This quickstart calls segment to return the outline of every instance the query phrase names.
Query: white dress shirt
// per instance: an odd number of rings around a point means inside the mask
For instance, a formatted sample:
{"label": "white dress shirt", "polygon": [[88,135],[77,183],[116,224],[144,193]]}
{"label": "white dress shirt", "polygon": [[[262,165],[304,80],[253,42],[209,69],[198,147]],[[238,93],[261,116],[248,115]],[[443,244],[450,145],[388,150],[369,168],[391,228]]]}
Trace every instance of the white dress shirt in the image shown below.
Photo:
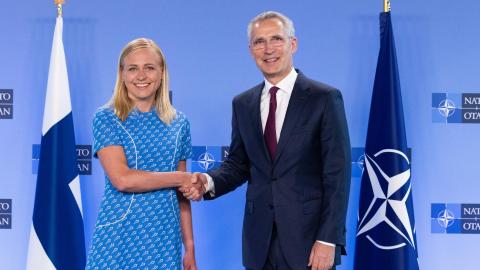
{"label": "white dress shirt", "polygon": [[277,107],[276,109],[275,116],[276,138],[278,143],[285,118],[289,102],[294,85],[298,75],[296,71],[292,68],[291,72],[284,78],[278,84],[274,85],[265,79],[265,84],[261,94],[260,109],[261,118],[262,126],[262,130],[264,131],[269,112],[270,93],[269,92],[270,88],[274,86],[278,87],[279,89],[276,94]]}

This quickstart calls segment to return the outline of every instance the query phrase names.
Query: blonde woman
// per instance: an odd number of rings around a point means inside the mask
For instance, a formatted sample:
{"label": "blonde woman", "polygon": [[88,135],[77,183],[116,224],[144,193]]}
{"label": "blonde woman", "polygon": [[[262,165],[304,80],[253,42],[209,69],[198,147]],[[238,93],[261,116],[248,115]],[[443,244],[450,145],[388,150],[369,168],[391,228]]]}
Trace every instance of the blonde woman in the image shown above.
{"label": "blonde woman", "polygon": [[192,176],[186,172],[186,161],[191,155],[191,143],[189,123],[185,115],[173,108],[169,100],[167,65],[162,51],[152,40],[141,38],[132,41],[123,49],[119,58],[117,79],[113,96],[108,104],[97,111],[93,119],[94,155],[99,158],[106,175],[105,193],[100,208],[86,269],[182,269],[182,239],[185,249],[183,264],[184,269],[197,270],[195,261],[190,202],[177,191],[178,187],[188,187]]}

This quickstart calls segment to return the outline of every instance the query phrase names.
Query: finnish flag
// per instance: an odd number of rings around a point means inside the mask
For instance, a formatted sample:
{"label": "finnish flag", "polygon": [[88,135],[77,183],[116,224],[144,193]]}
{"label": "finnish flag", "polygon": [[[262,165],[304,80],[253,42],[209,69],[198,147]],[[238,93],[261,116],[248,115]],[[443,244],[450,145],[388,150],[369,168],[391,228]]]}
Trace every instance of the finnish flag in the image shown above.
{"label": "finnish flag", "polygon": [[36,187],[35,200],[26,269],[58,269],[73,270],[85,268],[85,248],[79,175],[76,160],[75,140],[68,79],[66,63],[62,39],[63,23],[62,17],[58,16],[56,20],[50,63],[44,113],[42,131],[41,148]]}

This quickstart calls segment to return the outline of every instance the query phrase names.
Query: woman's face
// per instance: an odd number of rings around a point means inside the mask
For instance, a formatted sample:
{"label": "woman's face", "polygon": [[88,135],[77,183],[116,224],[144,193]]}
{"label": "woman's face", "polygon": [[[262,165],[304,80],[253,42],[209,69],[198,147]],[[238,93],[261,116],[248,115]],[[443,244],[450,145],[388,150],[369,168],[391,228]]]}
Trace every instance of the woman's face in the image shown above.
{"label": "woman's face", "polygon": [[121,73],[122,79],[127,89],[128,97],[133,101],[135,105],[139,105],[139,103],[152,105],[155,99],[156,92],[160,87],[162,79],[161,57],[151,48],[142,48],[132,52],[125,57],[123,61],[123,69]]}

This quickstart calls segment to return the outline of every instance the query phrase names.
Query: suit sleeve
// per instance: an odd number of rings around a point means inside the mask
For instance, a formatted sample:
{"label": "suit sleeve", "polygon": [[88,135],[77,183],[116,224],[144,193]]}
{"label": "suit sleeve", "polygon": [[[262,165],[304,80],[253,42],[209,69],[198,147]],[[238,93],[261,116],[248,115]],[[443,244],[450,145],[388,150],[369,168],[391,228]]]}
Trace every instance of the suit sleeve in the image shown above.
{"label": "suit sleeve", "polygon": [[246,152],[238,125],[238,118],[235,98],[232,104],[232,127],[231,142],[229,150],[229,155],[219,168],[211,171],[207,172],[212,178],[215,186],[215,196],[213,197],[208,193],[203,197],[206,199],[213,199],[221,196],[237,188],[247,181],[250,177],[249,166],[250,168],[250,162]]}
{"label": "suit sleeve", "polygon": [[317,233],[317,240],[333,243],[341,246],[345,246],[345,226],[351,175],[351,158],[349,137],[342,96],[339,90],[335,90],[329,91],[326,103],[325,110],[322,120],[321,144],[322,148],[321,152],[322,168],[322,183],[324,191],[320,224]]}

